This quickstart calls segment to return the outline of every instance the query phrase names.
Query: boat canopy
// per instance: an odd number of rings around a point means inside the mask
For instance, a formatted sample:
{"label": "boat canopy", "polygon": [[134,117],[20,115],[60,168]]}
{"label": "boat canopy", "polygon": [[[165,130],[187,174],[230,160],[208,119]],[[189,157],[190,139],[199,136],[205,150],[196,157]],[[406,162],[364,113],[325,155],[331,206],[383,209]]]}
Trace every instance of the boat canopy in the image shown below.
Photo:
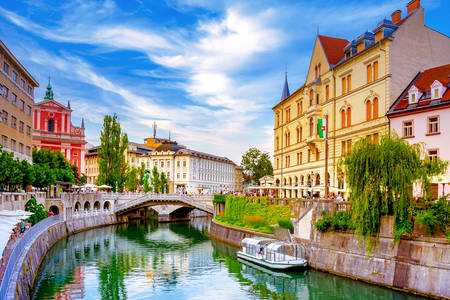
{"label": "boat canopy", "polygon": [[277,241],[276,239],[267,238],[259,237],[254,237],[252,238],[244,238],[241,243],[243,247],[259,246],[266,245],[270,244]]}

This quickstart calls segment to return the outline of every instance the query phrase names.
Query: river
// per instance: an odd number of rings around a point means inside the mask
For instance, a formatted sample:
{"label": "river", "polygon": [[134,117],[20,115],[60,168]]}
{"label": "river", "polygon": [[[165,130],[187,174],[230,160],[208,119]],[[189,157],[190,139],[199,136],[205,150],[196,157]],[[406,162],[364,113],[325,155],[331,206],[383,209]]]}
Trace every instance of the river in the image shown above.
{"label": "river", "polygon": [[219,299],[397,299],[423,299],[416,296],[313,270],[293,273],[284,273],[258,270],[237,261],[235,248],[208,238],[209,219],[197,218],[188,223],[159,224],[155,222],[135,223],[117,225],[94,229],[73,235],[56,243],[47,254],[39,270],[32,293],[32,299]]}

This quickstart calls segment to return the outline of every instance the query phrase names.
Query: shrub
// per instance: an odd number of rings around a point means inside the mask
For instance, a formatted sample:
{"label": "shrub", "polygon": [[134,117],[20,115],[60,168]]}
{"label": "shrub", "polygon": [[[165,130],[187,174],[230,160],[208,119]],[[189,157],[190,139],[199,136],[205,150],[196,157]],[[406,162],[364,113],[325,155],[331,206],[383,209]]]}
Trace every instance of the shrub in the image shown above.
{"label": "shrub", "polygon": [[244,216],[244,220],[245,224],[249,225],[255,228],[262,227],[266,225],[267,225],[266,222],[265,218],[260,216]]}
{"label": "shrub", "polygon": [[327,215],[325,211],[323,211],[322,214],[322,218],[317,221],[316,221],[314,225],[316,229],[322,232],[323,232],[327,231],[330,227],[332,223],[332,217],[328,215]]}
{"label": "shrub", "polygon": [[48,217],[49,212],[45,210],[45,208],[43,204],[37,204],[36,198],[32,197],[27,202],[25,205],[25,210],[33,213],[35,213],[26,220],[31,223],[34,225],[40,221]]}
{"label": "shrub", "polygon": [[446,199],[446,195],[436,202],[432,202],[427,205],[426,209],[420,210],[416,213],[415,219],[418,223],[426,226],[426,231],[432,235],[435,231],[436,227],[439,227],[443,233],[447,235],[447,229],[450,224],[450,203]]}
{"label": "shrub", "polygon": [[333,216],[331,222],[331,226],[334,231],[340,230],[345,231],[350,229],[354,229],[353,222],[352,224],[351,216],[350,212],[337,211]]}
{"label": "shrub", "polygon": [[289,229],[290,232],[293,233],[294,227],[292,221],[289,219],[279,219],[278,222],[279,227]]}

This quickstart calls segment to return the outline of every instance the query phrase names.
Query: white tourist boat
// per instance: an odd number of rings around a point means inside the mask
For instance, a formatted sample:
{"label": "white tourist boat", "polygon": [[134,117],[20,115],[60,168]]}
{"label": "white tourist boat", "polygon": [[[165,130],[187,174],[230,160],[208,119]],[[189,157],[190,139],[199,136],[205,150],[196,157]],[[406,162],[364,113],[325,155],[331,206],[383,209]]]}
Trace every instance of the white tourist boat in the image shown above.
{"label": "white tourist boat", "polygon": [[254,237],[252,238],[244,238],[241,243],[242,245],[242,250],[237,252],[237,256],[242,259],[261,266],[272,269],[285,270],[295,268],[302,268],[307,266],[306,253],[305,248],[301,245],[293,243],[288,243],[274,239],[258,237]]}

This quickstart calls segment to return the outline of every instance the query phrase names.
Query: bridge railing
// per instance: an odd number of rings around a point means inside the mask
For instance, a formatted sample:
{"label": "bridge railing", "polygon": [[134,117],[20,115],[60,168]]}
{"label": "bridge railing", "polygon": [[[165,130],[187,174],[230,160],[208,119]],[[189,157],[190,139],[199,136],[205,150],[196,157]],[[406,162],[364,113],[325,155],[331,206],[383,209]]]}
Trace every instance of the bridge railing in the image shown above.
{"label": "bridge railing", "polygon": [[23,250],[31,245],[36,237],[42,232],[53,225],[60,221],[60,215],[54,215],[56,216],[49,217],[39,222],[26,232],[22,238],[18,241],[10,255],[7,264],[1,283],[0,288],[0,299],[7,299],[7,296],[9,285],[13,279],[15,285],[15,281],[13,277],[14,272],[14,268],[19,260],[22,254]]}

